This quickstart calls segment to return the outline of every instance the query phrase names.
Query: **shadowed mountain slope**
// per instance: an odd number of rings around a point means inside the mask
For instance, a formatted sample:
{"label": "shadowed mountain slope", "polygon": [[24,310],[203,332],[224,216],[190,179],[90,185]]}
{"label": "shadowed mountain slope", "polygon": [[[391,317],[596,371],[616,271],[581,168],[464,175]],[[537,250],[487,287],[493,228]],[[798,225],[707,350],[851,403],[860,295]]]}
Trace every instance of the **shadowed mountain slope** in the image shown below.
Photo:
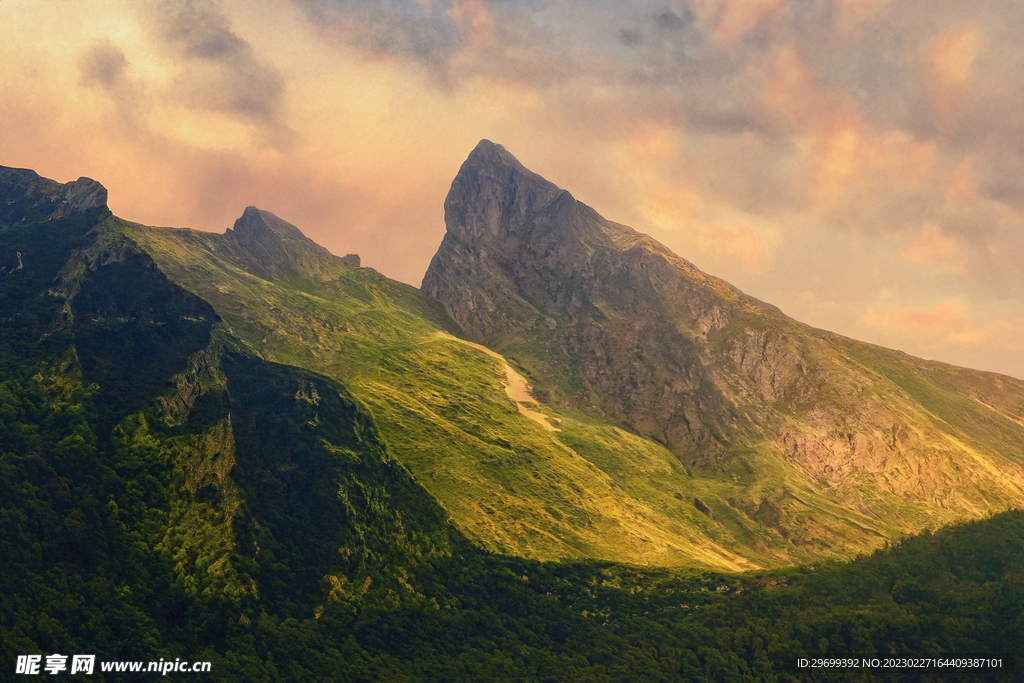
{"label": "shadowed mountain slope", "polygon": [[[550,412],[529,411],[530,397],[511,398],[507,388],[517,377],[497,355],[452,336],[457,327],[438,304],[414,289],[383,277],[371,269],[348,266],[335,256],[333,277],[265,279],[266,268],[235,248],[232,236],[118,223],[114,229],[155,259],[163,273],[212,305],[232,332],[263,358],[313,370],[342,380],[369,409],[393,453],[444,506],[456,524],[474,541],[492,550],[546,559],[581,557],[738,568],[751,565],[746,555],[768,563],[761,549],[730,549],[745,545],[735,535],[748,533],[742,524],[706,528],[707,517],[663,486],[653,493],[645,483],[649,475],[668,478],[686,476],[682,467],[660,446],[612,427]],[[610,462],[603,467],[575,447],[595,449]],[[628,463],[639,464],[640,477],[613,474]],[[663,498],[679,510],[661,511]],[[574,447],[563,441],[571,434]],[[562,431],[551,431],[555,421]]]}
{"label": "shadowed mountain slope", "polygon": [[0,166],[0,228],[16,225],[61,218],[92,209],[106,207],[107,191],[100,183],[84,177],[70,183],[62,184],[40,177],[35,171]]}
{"label": "shadowed mountain slope", "polygon": [[[353,603],[375,584],[388,595],[425,599],[404,577],[406,571],[428,559],[449,557],[456,547],[470,547],[447,521],[447,514],[390,454],[367,410],[337,380],[259,358],[227,328],[209,303],[171,281],[139,245],[126,238],[106,206],[86,203],[55,217],[52,204],[42,209],[43,220],[19,219],[0,229],[0,254],[22,253],[22,268],[0,272],[0,500],[4,640],[66,651],[70,642],[99,642],[125,649],[100,651],[101,657],[153,659],[162,654],[152,638],[153,623],[186,609],[216,613],[237,624],[267,612],[306,619],[332,602]],[[0,198],[20,197],[9,185]]]}
{"label": "shadowed mountain slope", "polygon": [[300,278],[327,279],[346,266],[359,267],[359,257],[351,254],[339,260],[327,250],[306,237],[293,225],[268,212],[249,206],[222,239],[253,272],[268,279]]}
{"label": "shadowed mountain slope", "polygon": [[[451,335],[458,328],[435,300],[322,250],[266,211],[247,210],[240,229],[221,235],[131,225],[111,216],[94,185],[78,203],[66,187],[19,172],[12,183],[0,182],[0,206],[27,205],[0,232],[0,281],[0,660],[27,664],[25,654],[59,660],[59,652],[96,654],[96,680],[111,680],[110,662],[208,662],[213,668],[188,675],[195,681],[502,680],[511,674],[530,680],[771,680],[791,677],[794,652],[1012,653],[1021,651],[1022,515],[1018,512],[910,539],[845,566],[836,563],[739,574],[716,571],[858,552],[917,525],[909,516],[886,523],[844,508],[820,482],[753,447],[726,455],[760,470],[746,479],[735,473],[687,471],[674,452],[618,426],[534,401],[524,378],[495,352]],[[1014,405],[1016,386],[993,376],[935,366],[838,338],[856,363],[873,364],[969,443],[1000,445],[1012,431],[975,429],[984,415]],[[769,514],[764,493],[781,490],[813,509],[801,519]],[[1008,680],[1009,656],[994,670],[956,671],[957,680]],[[72,199],[55,205],[32,194],[40,187]],[[452,522],[481,546],[534,559],[494,555],[468,543]],[[927,502],[908,498],[901,511],[930,512]]]}

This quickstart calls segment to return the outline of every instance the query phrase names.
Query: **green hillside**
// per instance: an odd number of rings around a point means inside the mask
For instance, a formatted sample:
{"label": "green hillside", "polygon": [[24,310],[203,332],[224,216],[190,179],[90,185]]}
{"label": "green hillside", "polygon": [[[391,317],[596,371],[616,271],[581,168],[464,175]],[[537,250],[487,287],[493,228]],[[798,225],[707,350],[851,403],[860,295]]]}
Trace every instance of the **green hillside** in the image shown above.
{"label": "green hillside", "polygon": [[[965,515],[963,508],[939,517],[913,497],[883,500],[892,522],[851,510],[819,480],[770,448],[740,447],[714,467],[702,467],[629,428],[579,410],[532,401],[524,378],[493,351],[453,336],[459,329],[441,305],[346,258],[334,258],[277,217],[252,209],[225,236],[135,225],[109,215],[102,186],[86,179],[60,186],[27,172],[0,171],[5,213],[0,235],[0,641],[5,667],[24,654],[95,653],[99,661],[209,660],[212,672],[189,678],[206,681],[420,680],[904,680],[901,672],[866,670],[834,676],[795,668],[797,655],[979,654],[1006,661],[998,671],[920,671],[917,680],[1013,680],[1013,654],[1023,650],[1024,517],[1019,511],[906,539],[907,529]],[[827,334],[848,369],[877,368],[984,468],[986,449],[1013,442],[1020,406],[1012,380],[931,364]],[[951,484],[977,516],[1006,503],[995,489]],[[850,563],[792,564],[884,546]],[[970,462],[961,464],[962,482],[982,482]],[[99,671],[94,680],[132,680],[131,675]],[[758,564],[775,569],[735,573]]]}
{"label": "green hillside", "polygon": [[[549,416],[546,426],[522,412],[504,389],[509,382],[501,357],[451,336],[454,325],[438,305],[410,287],[390,281],[370,269],[342,266],[328,279],[297,278],[271,281],[252,275],[222,244],[223,236],[187,230],[152,228],[114,221],[108,229],[131,240],[154,259],[169,277],[211,304],[234,335],[267,360],[300,366],[342,380],[369,409],[396,456],[448,511],[461,531],[490,550],[540,559],[591,558],[646,564],[706,566],[732,570],[800,561],[827,554],[866,550],[900,531],[851,514],[818,495],[800,473],[761,470],[696,477],[664,446],[581,413],[527,403],[533,412]],[[754,518],[761,496],[784,480],[822,513],[804,527],[807,545],[791,543],[769,524]],[[845,541],[837,547],[810,539],[838,537]]]}
{"label": "green hillside", "polygon": [[717,520],[749,520],[756,532],[744,541],[757,545],[762,530],[782,540],[789,559],[875,547],[888,537],[1021,506],[1024,495],[1024,381],[926,361],[810,328],[699,269],[646,235],[606,219],[562,189],[528,170],[502,146],[484,140],[474,149],[455,178],[445,202],[446,235],[425,276],[422,290],[442,302],[465,336],[500,353],[522,369],[551,408],[576,410],[665,446],[694,481],[695,505]]}
{"label": "green hillside", "polygon": [[[930,363],[808,328],[693,268],[652,241],[623,227],[600,223],[609,235],[572,242],[602,220],[525,170],[511,170],[553,197],[554,207],[538,199],[537,230],[567,225],[568,234],[545,237],[562,260],[583,258],[587,268],[618,268],[618,278],[576,275],[559,281],[556,267],[546,276],[560,294],[541,312],[540,293],[512,297],[498,266],[455,255],[455,291],[479,298],[470,310],[517,331],[487,338],[512,361],[456,336],[480,337],[466,321],[456,322],[435,300],[345,259],[301,255],[318,248],[283,220],[252,208],[224,235],[111,222],[107,229],[132,241],[177,283],[211,304],[235,336],[264,359],[298,366],[341,380],[370,409],[389,447],[467,536],[489,550],[538,559],[588,558],[665,566],[688,565],[734,570],[795,564],[829,556],[849,557],[881,546],[887,539],[1019,506],[1024,500],[1024,426],[1020,422],[1024,382]],[[690,436],[677,441],[637,411],[658,403],[659,385],[685,396],[673,416],[684,416]],[[286,275],[273,278],[253,254],[271,264],[291,264]],[[437,260],[471,247],[443,245]],[[696,323],[685,321],[694,307],[703,312]],[[511,323],[529,309],[535,317]],[[967,385],[982,399],[966,397]],[[614,403],[634,406],[621,413]]]}
{"label": "green hillside", "polygon": [[0,229],[0,254],[20,253],[22,267],[0,274],[0,571],[4,587],[0,618],[5,666],[25,652],[93,652],[110,659],[152,659],[198,647],[204,623],[247,623],[267,612],[286,618],[309,618],[332,602],[350,604],[372,589],[396,599],[428,599],[405,578],[417,564],[450,555],[466,541],[446,522],[446,514],[391,456],[368,413],[337,380],[261,359],[231,335],[209,304],[169,281],[148,256],[114,232],[93,229],[112,220],[105,208],[94,208],[65,217]]}

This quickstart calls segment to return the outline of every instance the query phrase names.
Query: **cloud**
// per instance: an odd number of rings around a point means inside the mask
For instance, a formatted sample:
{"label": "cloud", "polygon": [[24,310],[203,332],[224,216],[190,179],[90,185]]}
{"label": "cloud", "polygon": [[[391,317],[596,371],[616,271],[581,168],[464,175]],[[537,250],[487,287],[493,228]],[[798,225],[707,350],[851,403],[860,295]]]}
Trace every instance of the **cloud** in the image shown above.
{"label": "cloud", "polygon": [[871,308],[858,320],[861,335],[873,338],[879,343],[894,348],[901,348],[921,357],[939,357],[946,361],[970,367],[991,369],[1024,378],[1024,367],[1019,358],[1024,349],[1024,315],[1000,315],[977,323],[967,301],[960,297],[952,297],[929,307],[890,307],[879,305]]}
{"label": "cloud", "polygon": [[926,48],[930,69],[930,79],[934,94],[933,105],[937,121],[943,129],[954,128],[970,101],[975,80],[975,69],[977,61],[988,49],[987,41],[980,27],[973,25],[952,28],[931,39]]}
{"label": "cloud", "polygon": [[712,36],[718,44],[733,45],[755,29],[760,28],[769,23],[781,20],[789,13],[789,3],[785,0],[747,0],[743,2],[733,2],[729,0],[705,0],[696,3],[704,21],[712,27]]}
{"label": "cloud", "polygon": [[720,273],[723,265],[752,274],[761,274],[768,270],[774,262],[774,253],[780,240],[780,234],[775,228],[740,212],[720,210],[702,199],[698,193],[678,187],[658,187],[649,182],[643,191],[643,208],[641,218],[644,228],[667,242],[685,244],[685,258],[703,264],[711,264]]}
{"label": "cloud", "polygon": [[162,46],[174,59],[180,70],[174,82],[173,97],[194,109],[222,112],[234,118],[259,127],[269,136],[265,140],[275,146],[286,145],[293,135],[285,122],[285,79],[279,71],[258,57],[250,44],[234,32],[225,16],[210,2],[202,0],[165,0],[157,6],[157,15],[153,19],[154,30]]}
{"label": "cloud", "polygon": [[644,37],[642,32],[635,28],[627,28],[625,29],[621,29],[618,33],[618,39],[623,44],[631,47],[641,45],[644,41]]}
{"label": "cloud", "polygon": [[655,16],[654,22],[658,29],[669,31],[677,31],[682,29],[689,25],[695,20],[695,16],[689,7],[684,6],[679,14],[669,9],[665,9]]}
{"label": "cloud", "polygon": [[81,85],[96,93],[100,93],[113,107],[114,117],[108,125],[114,127],[124,134],[137,140],[146,136],[146,118],[152,112],[151,103],[145,95],[142,84],[131,74],[131,65],[122,48],[106,38],[95,43],[81,54],[78,61]]}
{"label": "cloud", "polygon": [[948,86],[960,86],[973,79],[975,63],[987,47],[987,42],[980,28],[976,24],[947,30],[929,41],[927,52],[933,74],[939,81]]}
{"label": "cloud", "polygon": [[892,0],[838,0],[837,7],[839,14],[839,29],[842,35],[848,35],[862,23],[869,20],[886,6]]}
{"label": "cloud", "polygon": [[933,345],[944,343],[959,346],[977,347],[989,341],[991,337],[991,329],[973,325],[967,312],[968,304],[961,298],[951,298],[943,301],[930,308],[920,307],[873,308],[863,315],[860,322],[869,327],[876,328],[902,339],[926,340]]}
{"label": "cloud", "polygon": [[123,82],[128,62],[122,50],[108,41],[103,41],[96,44],[83,54],[79,64],[82,76],[82,82],[89,86],[97,86],[108,91],[116,88]]}
{"label": "cloud", "polygon": [[905,249],[904,256],[910,262],[920,266],[946,272],[958,273],[963,271],[965,258],[957,241],[946,235],[941,226],[934,223],[928,223],[923,226],[921,235]]}
{"label": "cloud", "polygon": [[[425,66],[432,77],[439,81],[446,80],[450,61],[455,54],[467,45],[472,25],[459,21],[460,3],[450,0],[433,0],[429,1],[399,0],[390,3],[346,2],[339,0],[293,0],[296,4],[321,31],[331,38],[368,56],[379,58],[392,58],[414,62]],[[477,11],[483,10],[482,3],[477,3]]]}

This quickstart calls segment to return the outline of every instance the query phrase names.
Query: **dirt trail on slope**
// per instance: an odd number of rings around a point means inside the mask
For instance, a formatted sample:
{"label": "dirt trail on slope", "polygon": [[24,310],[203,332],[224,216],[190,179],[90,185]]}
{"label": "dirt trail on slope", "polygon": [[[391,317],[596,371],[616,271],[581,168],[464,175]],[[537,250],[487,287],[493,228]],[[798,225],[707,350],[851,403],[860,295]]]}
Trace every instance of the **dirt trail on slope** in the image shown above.
{"label": "dirt trail on slope", "polygon": [[524,377],[513,369],[501,355],[481,345],[457,338],[442,332],[439,336],[467,345],[482,351],[500,361],[505,369],[506,377],[505,392],[516,404],[520,413],[539,424],[549,431],[562,431],[550,423],[547,415],[528,409],[523,403],[538,403],[530,392],[530,385]]}

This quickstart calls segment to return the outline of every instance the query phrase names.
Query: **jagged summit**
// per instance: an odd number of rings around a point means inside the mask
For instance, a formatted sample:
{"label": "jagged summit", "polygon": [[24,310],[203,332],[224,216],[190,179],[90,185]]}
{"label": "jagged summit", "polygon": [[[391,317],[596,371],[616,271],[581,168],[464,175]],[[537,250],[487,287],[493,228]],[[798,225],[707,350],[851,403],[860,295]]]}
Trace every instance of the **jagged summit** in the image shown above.
{"label": "jagged summit", "polygon": [[517,158],[501,145],[483,138],[472,151],[464,162],[463,167],[481,167],[488,166],[493,167],[504,166],[535,177],[543,182],[548,182],[525,168]]}
{"label": "jagged summit", "polygon": [[424,278],[422,291],[440,300],[468,337],[511,356],[536,373],[565,403],[619,420],[673,448],[717,449],[729,441],[728,433],[745,427],[747,418],[733,410],[716,389],[692,344],[693,328],[721,327],[740,312],[725,300],[757,303],[717,279],[709,277],[649,237],[608,220],[564,190],[527,169],[503,147],[482,140],[460,169],[444,205],[447,233]]}
{"label": "jagged summit", "polygon": [[248,206],[243,214],[228,231],[255,238],[271,234],[279,239],[301,240],[314,244],[316,244],[308,238],[294,225],[285,221],[269,211],[262,210],[254,206]]}
{"label": "jagged summit", "polygon": [[0,204],[0,228],[9,226],[57,219],[92,209],[106,207],[107,189],[91,178],[82,177],[75,181],[63,184],[42,177],[32,170],[0,166],[0,195],[6,199]]}
{"label": "jagged summit", "polygon": [[557,186],[527,169],[503,147],[483,139],[465,161],[453,182],[445,202],[445,220],[448,232],[461,239],[473,239],[487,236],[500,239],[520,237],[524,219],[544,208],[562,191]]}
{"label": "jagged summit", "polygon": [[269,212],[250,205],[235,222],[233,228],[227,230],[223,237],[239,250],[252,272],[267,279],[311,278],[316,279],[328,278],[340,267],[357,267],[361,264],[358,255],[350,254],[344,257],[337,257],[307,237],[294,225]]}

